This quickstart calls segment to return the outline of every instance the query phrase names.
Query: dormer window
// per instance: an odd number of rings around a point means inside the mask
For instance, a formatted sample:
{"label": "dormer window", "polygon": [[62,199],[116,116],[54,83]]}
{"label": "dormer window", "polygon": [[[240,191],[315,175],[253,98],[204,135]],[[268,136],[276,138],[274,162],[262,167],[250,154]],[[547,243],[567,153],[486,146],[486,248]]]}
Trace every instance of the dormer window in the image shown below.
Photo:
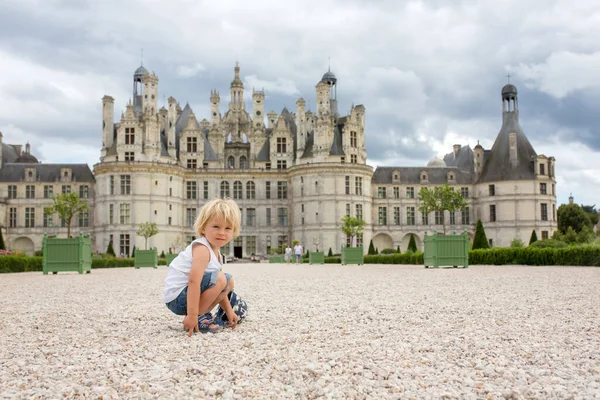
{"label": "dormer window", "polygon": [[428,182],[428,176],[427,171],[421,171],[420,173],[421,183]]}
{"label": "dormer window", "polygon": [[61,181],[66,182],[71,181],[72,179],[72,170],[69,168],[62,168],[61,171]]}
{"label": "dormer window", "polygon": [[29,182],[32,182],[36,180],[36,170],[33,168],[26,168],[25,171],[25,180]]}
{"label": "dormer window", "polygon": [[392,182],[395,183],[399,183],[400,181],[400,172],[398,170],[394,170],[392,173]]}
{"label": "dormer window", "polygon": [[448,181],[450,182],[454,182],[455,180],[455,173],[453,172],[449,172],[447,176]]}

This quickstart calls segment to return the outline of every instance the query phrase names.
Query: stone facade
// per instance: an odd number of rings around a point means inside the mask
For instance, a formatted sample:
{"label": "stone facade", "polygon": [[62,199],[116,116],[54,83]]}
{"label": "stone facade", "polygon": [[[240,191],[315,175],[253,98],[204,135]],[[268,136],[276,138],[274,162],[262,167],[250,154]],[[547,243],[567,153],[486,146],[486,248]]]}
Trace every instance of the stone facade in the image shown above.
{"label": "stone facade", "polygon": [[[171,96],[166,107],[157,108],[159,78],[142,67],[134,72],[133,97],[115,124],[113,97],[104,96],[101,158],[88,182],[90,198],[89,225],[79,228],[93,233],[95,251],[105,251],[111,239],[116,253],[130,253],[133,246],[143,246],[145,239],[136,236],[136,226],[145,221],[157,222],[160,233],[149,239],[148,245],[162,251],[179,250],[194,237],[193,221],[205,202],[216,197],[227,196],[236,199],[242,211],[242,234],[224,249],[224,254],[237,257],[266,254],[268,250],[297,239],[307,248],[338,252],[347,242],[340,229],[342,217],[348,213],[366,220],[364,235],[354,240],[367,246],[371,238],[379,249],[400,247],[404,252],[413,233],[421,249],[425,232],[441,231],[440,218],[434,214],[424,217],[418,211],[418,193],[421,188],[447,183],[461,191],[469,203],[468,209],[445,217],[447,232],[468,230],[472,236],[477,219],[482,218],[488,237],[494,246],[508,246],[514,237],[526,241],[534,228],[540,237],[550,236],[557,229],[554,158],[536,154],[519,125],[516,87],[507,84],[502,90],[503,124],[492,149],[457,145],[443,159],[434,159],[426,167],[378,167],[375,172],[366,162],[364,105],[353,106],[348,115],[342,116],[337,111],[337,78],[329,70],[316,85],[316,113],[305,110],[306,100],[298,99],[294,113],[285,108],[278,114],[272,110],[265,116],[264,91],[252,91],[252,112],[247,111],[239,68],[236,64],[227,109],[222,115],[219,91],[210,92],[211,112],[209,119],[198,120],[190,106],[181,107]],[[4,164],[0,172],[1,191],[0,216],[8,227],[7,207],[18,208],[16,226],[7,229],[9,246],[19,247],[27,237],[36,250],[41,245],[44,200],[21,198],[26,182],[17,181],[17,198],[7,198],[10,175],[6,171],[16,165],[13,160]],[[24,227],[24,207],[35,207],[35,228]],[[49,165],[34,164],[43,170]]]}

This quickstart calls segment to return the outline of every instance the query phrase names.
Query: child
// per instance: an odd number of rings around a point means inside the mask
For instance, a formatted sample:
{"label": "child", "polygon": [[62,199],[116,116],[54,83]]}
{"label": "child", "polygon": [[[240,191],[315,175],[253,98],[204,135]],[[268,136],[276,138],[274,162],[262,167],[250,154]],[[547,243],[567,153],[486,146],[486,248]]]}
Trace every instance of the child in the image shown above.
{"label": "child", "polygon": [[286,263],[290,263],[292,255],[292,249],[289,244],[288,244],[285,250],[285,256],[284,256]]}
{"label": "child", "polygon": [[232,199],[217,199],[209,202],[202,208],[194,224],[194,229],[199,238],[195,240],[171,262],[165,282],[164,295],[163,299],[169,309],[177,315],[186,315],[182,324],[190,337],[194,331],[217,333],[223,328],[214,322],[210,312],[218,303],[225,312],[229,325],[235,329],[239,318],[233,311],[227,295],[233,290],[234,284],[230,274],[222,272],[222,258],[219,249],[229,243],[231,239],[239,234],[241,217],[239,207]]}

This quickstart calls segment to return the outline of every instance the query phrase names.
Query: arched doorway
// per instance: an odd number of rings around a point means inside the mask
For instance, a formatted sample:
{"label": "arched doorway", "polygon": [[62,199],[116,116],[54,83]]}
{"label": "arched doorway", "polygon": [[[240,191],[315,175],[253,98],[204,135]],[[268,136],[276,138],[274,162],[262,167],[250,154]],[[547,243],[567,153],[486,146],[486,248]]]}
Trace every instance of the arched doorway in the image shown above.
{"label": "arched doorway", "polygon": [[19,237],[13,240],[12,249],[18,252],[24,252],[28,255],[33,255],[34,253],[34,244],[32,240],[27,237]]}
{"label": "arched doorway", "polygon": [[[403,253],[407,251],[408,247],[410,241],[411,233],[408,233],[403,238],[401,242],[401,252]],[[412,233],[412,234],[414,237],[416,245],[418,251],[423,251],[422,241],[417,233]]]}
{"label": "arched doorway", "polygon": [[392,249],[394,248],[393,243],[393,241],[390,235],[386,233],[378,233],[373,239],[373,244],[380,252],[384,249]]}

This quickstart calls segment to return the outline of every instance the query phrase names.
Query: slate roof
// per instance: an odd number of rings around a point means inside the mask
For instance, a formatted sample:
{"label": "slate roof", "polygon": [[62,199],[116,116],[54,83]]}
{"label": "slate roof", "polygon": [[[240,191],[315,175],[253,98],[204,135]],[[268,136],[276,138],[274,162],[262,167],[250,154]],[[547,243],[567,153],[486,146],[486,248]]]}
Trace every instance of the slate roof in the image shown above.
{"label": "slate roof", "polygon": [[[503,124],[491,150],[487,156],[480,176],[477,182],[488,182],[508,180],[529,180],[535,178],[535,173],[533,159],[538,156],[519,124],[518,117],[518,112],[503,112]],[[517,154],[518,162],[514,168],[509,161],[509,134],[515,131],[517,139]]]}
{"label": "slate roof", "polygon": [[25,176],[25,168],[35,168],[36,172],[37,180],[43,182],[56,182],[61,180],[61,168],[70,168],[72,172],[72,176],[73,182],[85,182],[94,183],[95,179],[91,170],[87,164],[24,164],[10,163],[4,165],[0,171],[0,182],[20,182],[24,180]]}
{"label": "slate roof", "polygon": [[314,136],[314,129],[313,131],[307,132],[307,137],[304,151],[301,157],[302,158],[308,158],[313,156]]}
{"label": "slate roof", "polygon": [[204,161],[217,161],[219,160],[217,155],[211,145],[208,138],[209,129],[205,129],[201,132],[204,137]]}
{"label": "slate roof", "polygon": [[461,146],[455,157],[454,152],[445,155],[443,159],[447,167],[456,167],[459,169],[472,171],[474,166],[473,161],[473,152],[470,146]]}
{"label": "slate roof", "polygon": [[11,163],[15,161],[18,157],[18,156],[14,147],[13,146],[8,144],[2,143],[2,164]]}
{"label": "slate roof", "polygon": [[256,158],[256,161],[267,162],[271,161],[270,160],[270,137],[272,132],[272,128],[268,128],[265,130],[266,134],[266,139]]}
{"label": "slate roof", "polygon": [[333,142],[331,147],[330,150],[330,155],[336,155],[345,156],[345,152],[343,150],[342,135],[341,133],[343,129],[344,125],[335,125],[334,128]]}
{"label": "slate roof", "polygon": [[372,183],[379,184],[393,184],[392,175],[394,171],[399,171],[400,175],[400,184],[421,184],[420,175],[421,171],[427,171],[428,179],[428,184],[443,184],[448,182],[447,177],[449,172],[453,172],[455,175],[455,182],[458,184],[472,184],[472,176],[470,172],[458,170],[456,167],[448,167],[444,168],[436,167],[432,168],[422,167],[377,167],[372,178]]}

